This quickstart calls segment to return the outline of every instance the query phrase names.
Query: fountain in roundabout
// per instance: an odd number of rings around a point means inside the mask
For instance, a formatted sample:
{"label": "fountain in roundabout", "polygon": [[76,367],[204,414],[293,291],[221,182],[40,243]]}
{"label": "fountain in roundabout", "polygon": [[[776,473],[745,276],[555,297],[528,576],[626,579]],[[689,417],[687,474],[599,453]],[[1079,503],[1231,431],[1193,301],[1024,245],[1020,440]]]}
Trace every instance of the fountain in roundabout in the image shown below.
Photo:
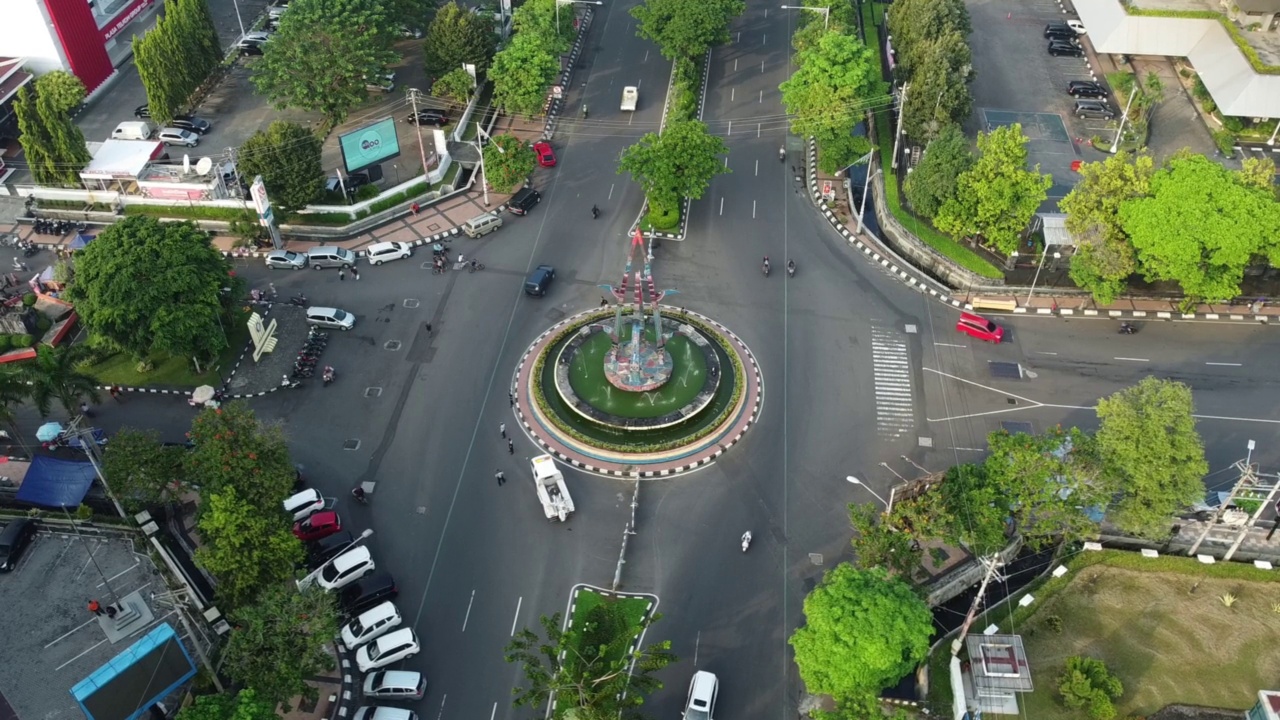
{"label": "fountain in roundabout", "polygon": [[727,434],[740,435],[759,409],[759,379],[749,350],[738,338],[707,316],[662,304],[677,291],[657,289],[642,236],[635,231],[620,285],[603,285],[607,298],[600,308],[575,315],[544,333],[526,353],[517,377],[522,418],[543,445],[568,457],[575,453],[602,467],[611,464],[630,467],[666,465],[713,451],[718,455]]}

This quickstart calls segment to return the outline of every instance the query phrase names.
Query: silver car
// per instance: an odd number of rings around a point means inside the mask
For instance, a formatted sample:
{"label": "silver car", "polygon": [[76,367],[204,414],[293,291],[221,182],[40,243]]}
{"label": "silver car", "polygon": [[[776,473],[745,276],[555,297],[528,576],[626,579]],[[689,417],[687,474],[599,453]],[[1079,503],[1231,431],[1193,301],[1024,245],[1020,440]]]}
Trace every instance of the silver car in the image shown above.
{"label": "silver car", "polygon": [[311,307],[306,309],[307,322],[318,327],[330,328],[345,331],[352,329],[355,323],[355,316],[341,309],[325,307]]}
{"label": "silver car", "polygon": [[157,136],[158,139],[168,145],[182,145],[188,147],[194,147],[198,145],[199,141],[199,136],[195,133],[189,130],[171,127],[161,128]]}
{"label": "silver car", "polygon": [[265,263],[269,268],[276,269],[301,269],[306,267],[308,263],[308,255],[288,250],[273,250],[265,257]]}

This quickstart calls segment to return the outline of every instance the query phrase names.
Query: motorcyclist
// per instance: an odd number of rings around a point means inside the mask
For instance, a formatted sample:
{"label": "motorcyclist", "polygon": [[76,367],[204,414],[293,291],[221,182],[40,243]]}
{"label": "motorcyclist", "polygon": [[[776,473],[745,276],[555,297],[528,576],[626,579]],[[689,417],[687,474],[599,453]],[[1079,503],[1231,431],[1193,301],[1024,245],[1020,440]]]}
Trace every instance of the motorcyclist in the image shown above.
{"label": "motorcyclist", "polygon": [[591,211],[593,218],[597,218],[599,213],[597,205],[593,205],[591,209]]}
{"label": "motorcyclist", "polygon": [[457,261],[459,265],[463,265],[465,262],[464,254],[460,253]]}
{"label": "motorcyclist", "polygon": [[584,119],[588,117],[588,109],[586,104],[584,102],[584,104],[582,108],[582,114],[584,118]]}
{"label": "motorcyclist", "polygon": [[351,493],[354,498],[358,501],[362,503],[366,502],[366,493],[363,487],[358,486],[353,489]]}
{"label": "motorcyclist", "polygon": [[770,261],[768,256],[764,256],[763,261],[763,268],[766,273],[770,270]]}
{"label": "motorcyclist", "polygon": [[787,265],[787,270],[790,275],[794,275],[796,268],[796,264],[794,260],[790,259]]}
{"label": "motorcyclist", "polygon": [[785,161],[785,148],[786,147],[782,146],[779,149],[779,157],[780,161]]}

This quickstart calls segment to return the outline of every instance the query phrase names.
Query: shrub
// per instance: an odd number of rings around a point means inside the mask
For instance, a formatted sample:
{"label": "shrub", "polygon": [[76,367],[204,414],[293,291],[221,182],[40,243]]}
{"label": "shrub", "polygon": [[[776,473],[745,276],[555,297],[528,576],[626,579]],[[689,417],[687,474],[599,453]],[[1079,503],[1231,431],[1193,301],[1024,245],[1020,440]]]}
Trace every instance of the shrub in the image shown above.
{"label": "shrub", "polygon": [[679,203],[668,204],[650,199],[648,213],[646,217],[647,222],[655,229],[660,230],[672,229],[678,226],[680,218]]}
{"label": "shrub", "polygon": [[37,329],[42,333],[46,332],[52,327],[52,321],[47,316],[41,315],[37,318],[36,325]]}
{"label": "shrub", "polygon": [[1245,128],[1245,124],[1242,118],[1234,116],[1223,116],[1222,119],[1224,128],[1234,133],[1241,133]]}
{"label": "shrub", "polygon": [[1234,152],[1235,135],[1227,129],[1214,130],[1212,134],[1213,139],[1219,151],[1225,156],[1231,156]]}
{"label": "shrub", "polygon": [[31,347],[36,343],[36,338],[28,334],[13,335],[12,343],[14,348],[19,349]]}
{"label": "shrub", "polygon": [[1112,701],[1123,694],[1123,684],[1110,672],[1102,661],[1082,656],[1074,656],[1067,659],[1065,671],[1058,678],[1060,694],[1065,705],[1073,709],[1086,708],[1091,720],[1111,720],[1117,715]]}
{"label": "shrub", "polygon": [[8,351],[11,347],[11,336],[7,335],[0,335],[0,353]]}
{"label": "shrub", "polygon": [[1045,624],[1050,630],[1056,634],[1062,634],[1064,626],[1062,618],[1057,615],[1050,615],[1045,618]]}
{"label": "shrub", "polygon": [[31,307],[35,305],[37,301],[37,296],[33,293],[25,293],[22,299],[22,303],[24,307]]}

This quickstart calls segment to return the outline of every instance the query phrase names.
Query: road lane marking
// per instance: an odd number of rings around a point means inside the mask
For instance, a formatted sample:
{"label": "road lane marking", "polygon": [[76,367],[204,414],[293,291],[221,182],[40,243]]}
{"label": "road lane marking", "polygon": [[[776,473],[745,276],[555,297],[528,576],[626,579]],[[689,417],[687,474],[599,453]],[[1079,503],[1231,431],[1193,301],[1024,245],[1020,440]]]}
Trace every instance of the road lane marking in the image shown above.
{"label": "road lane marking", "polygon": [[872,336],[873,378],[878,433],[882,438],[896,439],[912,431],[915,426],[911,381],[910,359],[906,342],[896,329],[872,326],[871,331]]}
{"label": "road lane marking", "polygon": [[731,136],[732,134],[732,121],[728,121],[726,136]]}
{"label": "road lane marking", "polygon": [[462,626],[462,632],[465,632],[469,619],[470,614],[474,600],[475,595],[475,591],[473,588],[466,612],[464,618],[464,622]]}
{"label": "road lane marking", "polygon": [[695,652],[693,660],[694,667],[697,668],[697,663],[698,653],[700,645],[700,631],[698,631],[695,641]]}
{"label": "road lane marking", "polygon": [[759,162],[758,158],[755,162],[755,175],[758,176],[759,174]]}
{"label": "road lane marking", "polygon": [[1243,365],[1240,363],[1214,362],[1207,362],[1204,364],[1211,366],[1236,367],[1240,367]]}
{"label": "road lane marking", "polygon": [[447,698],[447,694],[443,695],[437,717],[439,718],[443,718],[443,712]]}
{"label": "road lane marking", "polygon": [[497,704],[495,701],[493,708],[491,712],[491,716],[490,720],[493,720],[496,716],[496,712]]}
{"label": "road lane marking", "polygon": [[735,101],[736,89],[737,88],[731,88],[731,96],[730,101],[733,102]]}
{"label": "road lane marking", "polygon": [[1037,351],[1037,354],[1052,356],[1057,356],[1058,354],[1059,353],[1053,352],[1041,351]]}
{"label": "road lane marking", "polygon": [[616,186],[616,183],[612,184],[606,199],[612,199],[612,197],[613,193]]}
{"label": "road lane marking", "polygon": [[948,347],[959,348],[966,348],[966,345],[958,344],[947,343],[935,342],[936,346]]}
{"label": "road lane marking", "polygon": [[735,58],[734,65],[734,71],[736,72],[738,69],[738,60],[739,59]]}
{"label": "road lane marking", "polygon": [[522,595],[518,600],[512,627],[511,632],[511,636],[513,637],[517,627],[520,608],[522,603]]}
{"label": "road lane marking", "polygon": [[1145,362],[1149,362],[1149,360],[1144,358],[1122,357],[1115,357],[1112,359],[1119,361]]}
{"label": "road lane marking", "polygon": [[752,207],[753,207],[752,214],[752,219],[756,219],[757,214],[756,210],[757,206],[757,201],[753,200]]}
{"label": "road lane marking", "polygon": [[720,202],[719,215],[723,216],[724,202],[724,197],[722,197]]}
{"label": "road lane marking", "polygon": [[763,102],[763,92],[762,89],[759,93],[759,98],[758,103],[762,104]]}

